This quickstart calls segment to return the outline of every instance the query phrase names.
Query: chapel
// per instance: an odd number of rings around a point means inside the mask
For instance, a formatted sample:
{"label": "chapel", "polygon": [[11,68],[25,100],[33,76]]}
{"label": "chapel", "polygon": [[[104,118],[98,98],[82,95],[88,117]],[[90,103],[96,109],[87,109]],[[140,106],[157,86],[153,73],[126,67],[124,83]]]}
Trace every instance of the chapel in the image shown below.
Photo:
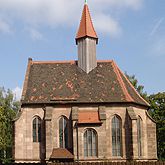
{"label": "chapel", "polygon": [[156,123],[147,112],[150,106],[138,93],[124,74],[113,60],[99,61],[96,57],[96,47],[98,43],[98,37],[93,25],[88,6],[85,2],[80,23],[75,40],[76,40],[78,61],[34,61],[29,58],[24,82],[21,103],[21,108],[14,122],[14,138],[13,157],[16,162],[47,162],[51,161],[64,162],[70,162],[74,161],[79,162],[116,161],[125,161],[129,160],[142,161],[148,161],[157,160],[156,129]]}

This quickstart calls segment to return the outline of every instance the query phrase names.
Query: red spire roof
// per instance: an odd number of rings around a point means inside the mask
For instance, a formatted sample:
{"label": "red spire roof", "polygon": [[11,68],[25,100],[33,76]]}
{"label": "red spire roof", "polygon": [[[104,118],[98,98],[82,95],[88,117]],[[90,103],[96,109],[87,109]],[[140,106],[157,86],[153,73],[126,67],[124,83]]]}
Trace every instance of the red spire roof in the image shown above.
{"label": "red spire roof", "polygon": [[76,36],[76,40],[80,38],[86,37],[86,36],[94,38],[98,40],[98,38],[93,26],[93,25],[90,14],[89,9],[87,4],[85,4],[84,7],[81,19],[80,25]]}

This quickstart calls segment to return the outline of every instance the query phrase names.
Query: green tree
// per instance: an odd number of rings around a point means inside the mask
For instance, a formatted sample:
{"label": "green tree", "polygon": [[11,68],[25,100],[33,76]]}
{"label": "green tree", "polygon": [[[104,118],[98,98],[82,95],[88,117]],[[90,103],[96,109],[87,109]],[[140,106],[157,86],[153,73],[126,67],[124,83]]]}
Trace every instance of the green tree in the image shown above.
{"label": "green tree", "polygon": [[12,136],[12,121],[14,118],[18,110],[19,106],[19,102],[15,101],[13,95],[12,91],[11,90],[7,90],[7,92],[4,88],[0,88],[0,159],[2,159],[4,163],[5,162],[6,162],[12,158],[12,145],[13,141]]}
{"label": "green tree", "polygon": [[158,151],[158,155],[159,159],[164,160],[165,160],[165,92],[161,93],[154,94],[149,96],[149,101],[151,106],[150,111],[150,113],[153,118],[157,123],[157,139]]}

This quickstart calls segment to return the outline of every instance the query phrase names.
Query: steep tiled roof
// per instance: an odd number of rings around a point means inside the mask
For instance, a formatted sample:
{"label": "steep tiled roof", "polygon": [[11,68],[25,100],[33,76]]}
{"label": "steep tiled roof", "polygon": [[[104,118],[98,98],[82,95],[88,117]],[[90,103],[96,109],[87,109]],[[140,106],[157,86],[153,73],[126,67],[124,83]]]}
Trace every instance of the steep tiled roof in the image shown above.
{"label": "steep tiled roof", "polygon": [[80,38],[86,37],[86,36],[98,39],[97,35],[93,26],[93,25],[90,14],[89,9],[86,3],[84,6],[84,7],[81,19],[80,25],[76,36],[76,40]]}
{"label": "steep tiled roof", "polygon": [[136,91],[128,80],[120,70],[117,66],[114,61],[97,61],[97,67],[87,74],[77,66],[77,61],[49,62],[40,62],[29,60],[23,91],[22,98],[22,104],[33,103],[129,103],[135,103],[147,106],[149,105]]}

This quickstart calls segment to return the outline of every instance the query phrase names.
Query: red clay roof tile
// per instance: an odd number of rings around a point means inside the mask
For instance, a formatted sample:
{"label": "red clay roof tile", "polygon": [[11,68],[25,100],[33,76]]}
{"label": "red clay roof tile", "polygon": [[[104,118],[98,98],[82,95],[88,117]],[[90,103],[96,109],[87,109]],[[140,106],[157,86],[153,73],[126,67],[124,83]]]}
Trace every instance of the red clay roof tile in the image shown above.
{"label": "red clay roof tile", "polygon": [[121,89],[122,89],[125,96],[126,100],[131,102],[132,101],[133,103],[134,100],[133,99],[128,92],[125,85],[121,76],[118,68],[115,62],[113,60],[112,64],[115,74],[116,72],[117,79],[121,87]]}
{"label": "red clay roof tile", "polygon": [[78,115],[78,121],[79,125],[81,123],[101,123],[99,119],[99,115],[97,111],[81,111],[83,112],[79,112]]}
{"label": "red clay roof tile", "polygon": [[76,36],[76,40],[80,38],[86,37],[86,36],[98,39],[97,35],[93,26],[92,20],[90,14],[89,9],[86,3],[84,6],[84,7],[81,19],[80,25]]}
{"label": "red clay roof tile", "polygon": [[54,148],[50,157],[52,159],[73,159],[74,157],[72,153],[66,149],[64,148]]}

